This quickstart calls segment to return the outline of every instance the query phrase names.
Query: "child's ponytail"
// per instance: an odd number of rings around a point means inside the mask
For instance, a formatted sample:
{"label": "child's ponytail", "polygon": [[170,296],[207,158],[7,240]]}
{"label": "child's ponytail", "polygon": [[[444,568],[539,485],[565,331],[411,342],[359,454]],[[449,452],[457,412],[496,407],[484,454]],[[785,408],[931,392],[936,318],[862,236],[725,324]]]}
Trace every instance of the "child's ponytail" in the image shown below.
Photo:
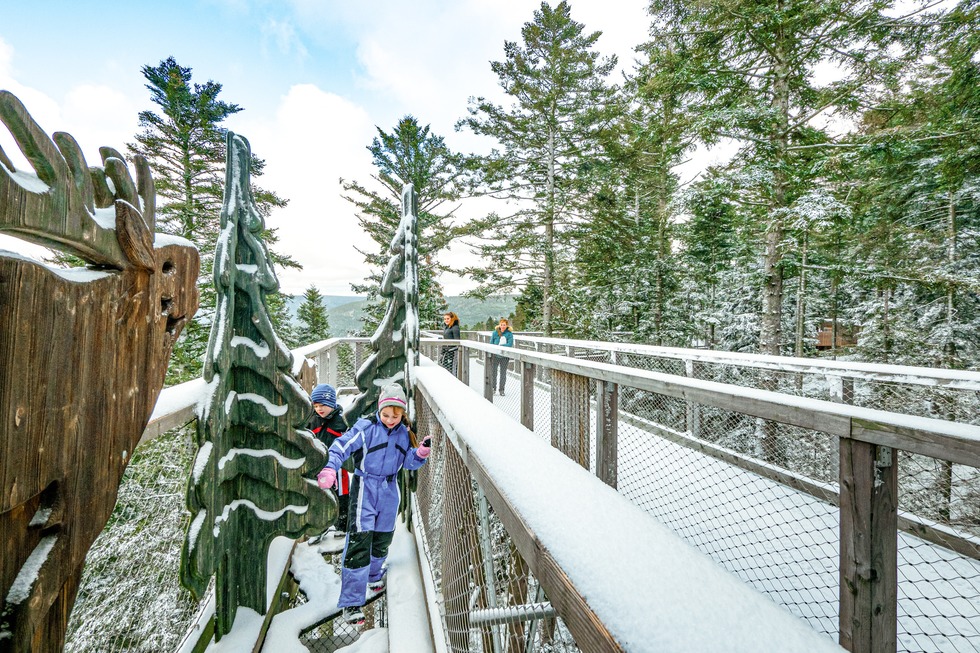
{"label": "child's ponytail", "polygon": [[408,431],[411,447],[416,448],[419,446],[418,438],[415,432],[413,431],[410,419],[408,418],[407,413],[403,413],[402,418],[402,422],[406,427]]}

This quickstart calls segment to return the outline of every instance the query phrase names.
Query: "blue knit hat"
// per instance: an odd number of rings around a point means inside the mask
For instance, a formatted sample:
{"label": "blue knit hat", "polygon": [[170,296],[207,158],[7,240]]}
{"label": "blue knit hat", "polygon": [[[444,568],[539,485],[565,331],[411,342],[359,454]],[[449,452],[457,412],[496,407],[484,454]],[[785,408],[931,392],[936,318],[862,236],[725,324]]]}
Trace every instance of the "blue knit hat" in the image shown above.
{"label": "blue knit hat", "polygon": [[310,396],[311,402],[321,404],[334,409],[337,405],[335,388],[328,384],[318,384],[313,390]]}

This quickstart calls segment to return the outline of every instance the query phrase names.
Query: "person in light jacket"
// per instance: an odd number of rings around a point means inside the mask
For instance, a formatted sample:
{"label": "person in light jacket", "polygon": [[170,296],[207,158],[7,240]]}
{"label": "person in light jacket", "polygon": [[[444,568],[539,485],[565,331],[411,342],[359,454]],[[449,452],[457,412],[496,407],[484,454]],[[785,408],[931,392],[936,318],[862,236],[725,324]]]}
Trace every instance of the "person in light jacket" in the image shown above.
{"label": "person in light jacket", "polygon": [[[498,355],[492,355],[490,361],[491,369],[490,382],[492,387],[496,385],[499,396],[504,396],[509,358]],[[507,347],[514,347],[514,339],[513,334],[509,327],[509,321],[505,318],[501,318],[497,326],[491,336],[490,343],[496,345]]]}

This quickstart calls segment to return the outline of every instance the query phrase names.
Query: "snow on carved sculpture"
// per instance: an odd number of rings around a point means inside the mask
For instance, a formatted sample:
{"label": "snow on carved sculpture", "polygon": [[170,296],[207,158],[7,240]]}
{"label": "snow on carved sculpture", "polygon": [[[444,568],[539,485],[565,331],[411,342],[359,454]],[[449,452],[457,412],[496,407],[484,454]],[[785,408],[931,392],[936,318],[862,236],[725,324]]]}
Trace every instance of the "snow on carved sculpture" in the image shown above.
{"label": "snow on carved sculpture", "polygon": [[101,147],[102,165],[89,167],[74,139],[66,133],[45,134],[14,95],[0,90],[0,118],[35,171],[16,170],[10,158],[0,149],[0,231],[73,254],[90,264],[89,268],[58,269],[5,251],[0,254],[0,522],[0,651],[60,651],[87,551],[108,520],[116,500],[119,482],[162,388],[173,343],[198,306],[199,253],[189,241],[155,233],[155,196],[149,168],[144,158],[135,156],[136,182],[120,153]]}
{"label": "snow on carved sculpture", "polygon": [[[418,275],[418,202],[413,185],[407,184],[402,190],[402,216],[390,246],[391,256],[381,282],[380,295],[389,299],[388,308],[370,342],[373,352],[357,372],[355,379],[360,391],[348,412],[356,418],[370,416],[375,410],[381,387],[395,383],[401,385],[407,394],[409,419],[415,423],[414,380],[414,369],[419,360]],[[401,498],[399,512],[407,524],[411,525],[411,497],[417,483],[417,472],[401,470],[398,475]]]}
{"label": "snow on carved sculpture", "polygon": [[390,245],[391,257],[381,282],[380,295],[389,299],[388,308],[370,342],[373,352],[356,373],[356,382],[361,392],[355,399],[348,413],[356,418],[368,416],[374,412],[381,387],[394,383],[401,385],[406,391],[409,409],[409,418],[414,421],[414,368],[418,363],[419,354],[418,281],[418,237],[417,198],[412,184],[403,187],[402,198],[402,214],[399,225]]}
{"label": "snow on carved sculpture", "polygon": [[197,418],[198,450],[186,496],[192,516],[182,552],[181,575],[183,583],[200,598],[206,590],[210,577],[215,574],[215,639],[229,633],[239,610],[267,613],[266,560],[270,542],[278,535],[293,537],[322,532],[337,516],[336,498],[320,490],[313,478],[326,461],[326,449],[304,426],[312,407],[306,393],[293,376],[293,356],[274,331],[264,297],[279,287],[265,243],[260,238],[265,224],[253,200],[249,180],[251,156],[247,140],[230,132],[227,137],[226,183],[215,262],[216,309],[203,371],[211,395]]}

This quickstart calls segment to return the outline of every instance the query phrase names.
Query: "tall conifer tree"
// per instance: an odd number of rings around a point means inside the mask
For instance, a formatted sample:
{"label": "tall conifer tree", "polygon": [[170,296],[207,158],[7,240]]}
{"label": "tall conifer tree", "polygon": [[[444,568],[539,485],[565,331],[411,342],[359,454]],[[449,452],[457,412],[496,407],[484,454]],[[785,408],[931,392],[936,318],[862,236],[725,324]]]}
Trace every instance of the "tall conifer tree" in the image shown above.
{"label": "tall conifer tree", "polygon": [[572,249],[568,231],[583,219],[585,168],[600,156],[598,135],[609,119],[607,111],[613,102],[613,89],[604,81],[616,64],[616,58],[603,58],[593,49],[601,33],[586,34],[584,25],[573,20],[567,1],[553,7],[544,2],[522,29],[523,43],[504,42],[505,60],[490,63],[502,87],[514,103],[507,109],[481,97],[469,107],[470,116],[459,123],[477,134],[493,137],[501,146],[488,155],[474,158],[470,164],[492,196],[513,201],[519,210],[510,215],[493,214],[469,224],[469,233],[479,236],[478,249],[488,264],[470,271],[481,284],[481,294],[494,294],[534,284],[542,289],[541,327],[550,336],[558,278],[567,278]]}
{"label": "tall conifer tree", "polygon": [[359,225],[376,241],[376,249],[362,253],[373,270],[364,284],[351,284],[355,292],[368,294],[369,305],[365,313],[364,328],[370,332],[379,325],[389,302],[378,293],[383,271],[389,260],[391,243],[401,220],[401,196],[404,185],[413,184],[418,202],[419,238],[419,316],[422,325],[436,326],[446,305],[438,275],[448,269],[440,260],[440,255],[452,241],[455,233],[451,223],[453,209],[448,205],[459,197],[459,158],[446,145],[442,137],[432,133],[429,126],[421,126],[416,118],[410,115],[402,118],[390,133],[377,127],[378,134],[368,148],[378,172],[375,178],[384,190],[378,191],[356,181],[344,182],[343,186],[347,199],[357,207]]}
{"label": "tall conifer tree", "polygon": [[[209,332],[215,309],[214,290],[210,283],[223,191],[226,129],[221,125],[228,117],[242,110],[239,105],[219,100],[222,84],[210,80],[203,84],[192,83],[192,69],[178,64],[172,56],[154,66],[146,65],[141,68],[155,109],[139,112],[140,131],[128,146],[129,153],[144,155],[152,169],[158,201],[158,227],[161,231],[187,239],[196,245],[201,255],[200,293],[201,307],[176,344],[168,372],[168,382],[178,382],[200,375]],[[273,192],[253,187],[256,206],[262,216],[267,218],[273,208],[284,207],[288,203]],[[279,296],[269,295],[269,306],[274,322],[288,344],[291,339],[283,301]],[[289,256],[273,252],[271,256],[274,263],[282,267],[300,267]],[[254,155],[250,163],[253,176],[261,175],[265,162]],[[262,234],[267,242],[275,243],[277,239],[273,229]]]}
{"label": "tall conifer tree", "polygon": [[298,337],[300,346],[324,340],[330,337],[330,327],[327,311],[323,303],[323,299],[316,286],[311,285],[304,293],[304,302],[298,307],[297,316],[299,322]]}

